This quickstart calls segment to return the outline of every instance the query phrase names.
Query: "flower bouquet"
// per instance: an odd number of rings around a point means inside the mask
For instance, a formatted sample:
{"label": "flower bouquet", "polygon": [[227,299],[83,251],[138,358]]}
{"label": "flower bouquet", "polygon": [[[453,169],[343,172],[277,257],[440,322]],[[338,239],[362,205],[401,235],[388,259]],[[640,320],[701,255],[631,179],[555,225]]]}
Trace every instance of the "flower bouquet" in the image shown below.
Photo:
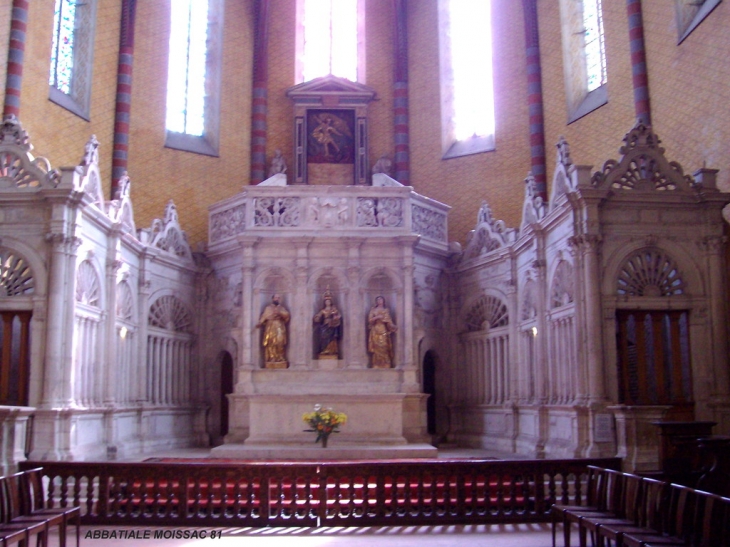
{"label": "flower bouquet", "polygon": [[336,429],[347,421],[347,416],[343,413],[334,412],[332,408],[325,408],[318,404],[314,406],[314,411],[303,414],[302,419],[311,429],[304,430],[317,433],[315,443],[322,441],[323,448],[326,448],[329,435],[334,432],[338,432]]}

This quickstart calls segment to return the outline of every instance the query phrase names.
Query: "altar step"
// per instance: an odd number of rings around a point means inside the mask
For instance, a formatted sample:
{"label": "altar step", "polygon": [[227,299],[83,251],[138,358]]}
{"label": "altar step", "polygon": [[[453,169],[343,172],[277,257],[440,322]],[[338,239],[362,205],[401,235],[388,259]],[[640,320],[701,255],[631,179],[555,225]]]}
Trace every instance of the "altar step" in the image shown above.
{"label": "altar step", "polygon": [[308,445],[260,444],[225,444],[211,449],[209,458],[222,458],[247,460],[290,461],[354,460],[410,459],[415,458],[438,458],[438,451],[434,446],[424,443],[419,443],[395,445],[355,444],[341,444],[330,440],[329,446],[325,449],[319,444],[312,443]]}

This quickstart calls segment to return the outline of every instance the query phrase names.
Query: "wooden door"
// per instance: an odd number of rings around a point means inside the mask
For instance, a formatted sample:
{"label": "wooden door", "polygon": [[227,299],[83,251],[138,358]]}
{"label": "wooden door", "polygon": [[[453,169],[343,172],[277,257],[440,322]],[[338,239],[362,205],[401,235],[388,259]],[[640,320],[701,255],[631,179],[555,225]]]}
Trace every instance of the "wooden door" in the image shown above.
{"label": "wooden door", "polygon": [[616,318],[617,330],[619,403],[629,405],[670,405],[674,408],[664,417],[668,421],[690,421],[694,419],[694,409],[691,368],[688,311],[644,310],[617,310]]}

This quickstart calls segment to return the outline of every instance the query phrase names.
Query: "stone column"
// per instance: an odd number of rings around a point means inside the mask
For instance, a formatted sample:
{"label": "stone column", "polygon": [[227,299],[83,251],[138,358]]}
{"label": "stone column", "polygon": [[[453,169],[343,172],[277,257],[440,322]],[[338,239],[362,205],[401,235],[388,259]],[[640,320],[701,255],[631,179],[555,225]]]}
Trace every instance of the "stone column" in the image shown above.
{"label": "stone column", "polygon": [[28,18],[29,0],[13,0],[12,12],[10,26],[10,38],[8,46],[8,55],[3,116],[13,115],[18,117],[20,113],[20,105],[21,87],[23,75],[25,44]]}
{"label": "stone column", "polygon": [[43,391],[42,406],[46,408],[69,405],[73,402],[73,387],[71,383],[71,369],[72,365],[71,344],[73,329],[74,300],[73,295],[73,270],[71,266],[81,240],[61,233],[50,233],[45,238],[52,245],[50,272],[48,286],[48,306],[45,363],[45,381]]}
{"label": "stone column", "polygon": [[418,372],[418,365],[414,359],[413,335],[414,313],[414,247],[418,240],[418,236],[403,236],[398,238],[402,247],[403,273],[403,311],[400,332],[403,334],[399,337],[403,358],[401,366],[403,371],[403,391],[407,393],[420,393],[420,378]]}
{"label": "stone column", "polygon": [[627,12],[629,24],[629,31],[634,99],[635,112],[636,118],[643,121],[646,126],[651,126],[651,117],[650,100],[648,86],[648,75],[644,37],[644,32],[641,0],[627,0]]}
{"label": "stone column", "polygon": [[368,364],[363,325],[365,314],[362,308],[362,291],[360,285],[360,249],[363,239],[348,238],[347,243],[348,249],[347,275],[349,288],[347,305],[349,309],[347,325],[345,323],[346,351],[344,357],[347,368],[366,368]]}
{"label": "stone column", "polygon": [[105,404],[117,403],[116,390],[116,385],[124,385],[129,390],[129,379],[116,377],[118,366],[117,353],[119,341],[116,326],[117,273],[123,264],[116,256],[119,232],[114,229],[109,238],[108,248],[111,252],[106,264],[105,289],[107,297],[104,327],[101,335],[105,341],[104,347],[105,355],[101,360],[107,364],[100,372],[103,376],[103,391],[102,396]]}
{"label": "stone column", "polygon": [[726,238],[722,236],[710,236],[704,238],[701,244],[707,258],[709,286],[708,297],[711,311],[712,373],[714,391],[713,398],[726,400],[730,389],[730,381],[728,377],[727,328],[726,322],[727,316],[725,304],[726,294],[724,288],[724,259]]}
{"label": "stone column", "polygon": [[538,193],[543,199],[547,200],[546,166],[543,101],[541,70],[541,62],[538,27],[537,0],[523,0],[524,25],[525,29],[525,49],[527,69],[528,108],[529,110],[530,144],[532,173],[535,179]]}
{"label": "stone column", "polygon": [[134,43],[135,14],[137,0],[123,0],[122,5],[120,41],[117,70],[117,82],[112,169],[112,199],[116,199],[119,191],[118,181],[126,173],[129,147],[129,128],[131,108],[132,78]]}
{"label": "stone column", "polygon": [[410,183],[409,132],[408,77],[408,49],[406,0],[393,0],[394,18],[394,128],[395,145],[394,178],[406,186]]}
{"label": "stone column", "polygon": [[311,362],[311,339],[309,325],[311,325],[311,315],[309,307],[307,291],[309,270],[309,263],[308,250],[313,238],[300,238],[295,240],[296,252],[294,297],[292,304],[289,335],[289,351],[290,367],[299,368],[308,368]]}
{"label": "stone column", "polygon": [[573,237],[574,242],[579,246],[583,261],[583,285],[585,292],[585,340],[588,388],[587,393],[589,402],[598,402],[605,401],[606,396],[603,366],[603,327],[602,323],[599,251],[601,240],[601,236],[590,234]]}
{"label": "stone column", "polygon": [[253,74],[252,105],[251,146],[251,184],[256,184],[263,181],[266,177],[267,112],[268,74],[268,27],[270,8],[270,0],[255,0],[255,24]]}
{"label": "stone column", "polygon": [[255,247],[258,242],[257,236],[253,238],[244,236],[239,238],[242,248],[242,268],[243,272],[242,281],[242,327],[243,331],[239,369],[247,370],[252,370],[256,368],[253,358],[252,343],[257,339],[254,325],[255,325],[253,305],[253,276],[255,268]]}

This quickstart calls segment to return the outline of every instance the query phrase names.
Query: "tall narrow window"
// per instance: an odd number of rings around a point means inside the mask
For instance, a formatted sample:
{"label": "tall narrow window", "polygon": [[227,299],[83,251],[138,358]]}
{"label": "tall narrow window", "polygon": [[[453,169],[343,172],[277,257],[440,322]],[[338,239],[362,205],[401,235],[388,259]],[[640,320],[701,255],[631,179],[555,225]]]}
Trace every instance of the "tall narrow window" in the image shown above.
{"label": "tall narrow window", "polygon": [[487,0],[440,0],[439,6],[441,95],[442,99],[442,141],[445,159],[494,149],[494,137],[495,127],[492,59],[491,2]]}
{"label": "tall narrow window", "polygon": [[561,12],[563,36],[563,54],[568,112],[568,123],[576,120],[607,103],[607,73],[602,8],[602,0],[561,0]]}
{"label": "tall narrow window", "polygon": [[296,82],[302,82],[330,74],[354,81],[364,81],[363,14],[361,0],[298,0],[297,9],[298,28],[297,67]]}
{"label": "tall narrow window", "polygon": [[49,82],[50,88],[49,98],[61,106],[88,120],[89,114],[95,23],[96,0],[87,0],[83,2],[72,0],[56,0],[55,7]]}
{"label": "tall narrow window", "polygon": [[218,155],[218,118],[219,114],[222,0],[171,0],[171,24],[170,31],[166,112],[166,127],[167,131],[166,146],[207,155]]}

